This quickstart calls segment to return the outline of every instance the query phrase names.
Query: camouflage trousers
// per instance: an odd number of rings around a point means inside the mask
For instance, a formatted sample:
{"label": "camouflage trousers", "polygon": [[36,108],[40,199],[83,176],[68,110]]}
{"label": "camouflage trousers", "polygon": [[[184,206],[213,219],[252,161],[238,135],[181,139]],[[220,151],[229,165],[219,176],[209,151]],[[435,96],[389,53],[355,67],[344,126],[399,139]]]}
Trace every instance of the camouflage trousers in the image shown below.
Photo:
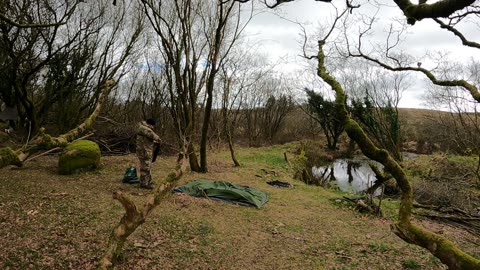
{"label": "camouflage trousers", "polygon": [[140,186],[147,186],[152,184],[151,169],[152,165],[151,160],[150,158],[139,158],[140,162]]}

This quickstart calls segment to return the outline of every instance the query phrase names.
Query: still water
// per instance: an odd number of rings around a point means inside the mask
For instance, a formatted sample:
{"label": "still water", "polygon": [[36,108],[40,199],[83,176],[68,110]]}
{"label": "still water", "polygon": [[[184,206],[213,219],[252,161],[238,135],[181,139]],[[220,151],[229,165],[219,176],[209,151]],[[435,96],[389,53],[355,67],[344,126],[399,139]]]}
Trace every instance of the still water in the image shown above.
{"label": "still water", "polygon": [[[325,183],[327,182],[336,184],[341,191],[355,193],[361,193],[369,188],[373,184],[376,179],[375,174],[369,166],[368,163],[372,161],[364,157],[356,157],[353,159],[338,159],[329,165],[320,167],[313,167],[312,170],[313,177],[321,182]],[[384,167],[380,164],[373,161],[380,170]],[[378,188],[374,195],[379,195],[380,191]]]}

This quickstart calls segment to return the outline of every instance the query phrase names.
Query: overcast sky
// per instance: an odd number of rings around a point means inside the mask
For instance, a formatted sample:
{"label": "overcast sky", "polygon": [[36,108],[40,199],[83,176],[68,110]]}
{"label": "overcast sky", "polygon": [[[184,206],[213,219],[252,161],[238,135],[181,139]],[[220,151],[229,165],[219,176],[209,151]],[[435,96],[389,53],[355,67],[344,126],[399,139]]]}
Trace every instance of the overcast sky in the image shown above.
{"label": "overcast sky", "polygon": [[[300,69],[303,60],[299,57],[301,53],[301,46],[299,42],[301,38],[301,28],[296,24],[287,20],[297,21],[308,26],[310,31],[317,28],[316,25],[331,25],[334,8],[329,4],[312,0],[297,0],[290,3],[285,3],[273,10],[266,10],[255,16],[246,29],[250,42],[259,46],[259,50],[264,52],[273,61],[280,61],[283,67],[289,70]],[[423,55],[427,50],[431,52],[438,51],[448,52],[450,57],[457,60],[466,61],[472,57],[478,59],[480,50],[467,48],[452,34],[440,29],[439,25],[427,20],[423,20],[408,28],[404,47],[408,47],[408,52],[414,55]],[[423,107],[424,102],[421,98],[423,91],[427,86],[423,76],[419,75],[414,84],[404,95],[400,104],[401,107]],[[382,6],[378,14],[389,19],[399,18],[404,19],[399,9],[394,6]],[[367,3],[352,12],[358,14],[371,14],[378,9],[372,5]],[[464,32],[469,39],[480,42],[480,36],[477,29],[463,28]],[[376,31],[377,38],[384,39],[386,34],[381,31]],[[422,67],[430,68],[428,59],[423,59]],[[387,21],[378,24],[379,29],[388,25]],[[343,1],[333,1],[338,4],[343,4]],[[390,1],[383,1],[390,4]]]}

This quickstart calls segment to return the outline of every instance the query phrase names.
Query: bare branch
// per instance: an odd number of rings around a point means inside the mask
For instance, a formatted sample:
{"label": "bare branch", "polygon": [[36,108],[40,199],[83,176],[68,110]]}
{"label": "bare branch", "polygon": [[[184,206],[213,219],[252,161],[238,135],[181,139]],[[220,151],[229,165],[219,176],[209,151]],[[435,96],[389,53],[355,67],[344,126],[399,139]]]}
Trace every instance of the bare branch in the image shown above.
{"label": "bare branch", "polygon": [[8,17],[5,14],[1,13],[0,14],[0,20],[2,20],[9,24],[19,28],[42,28],[49,27],[58,26],[66,24],[66,22],[53,23],[41,24],[42,23],[36,24],[25,24],[19,23]]}
{"label": "bare branch", "polygon": [[477,48],[479,48],[480,50],[480,43],[474,42],[466,39],[466,38],[462,33],[452,26],[444,23],[444,22],[439,19],[436,18],[433,20],[439,24],[441,28],[445,29],[451,32],[461,40],[463,45],[470,47]]}
{"label": "bare branch", "polygon": [[[407,19],[407,22],[412,25],[416,22],[426,18],[430,18],[447,17],[458,11],[470,6],[476,1],[474,0],[442,0],[431,4],[427,4],[425,0],[421,0],[418,4],[414,4],[409,0],[393,0],[397,5],[403,12]],[[272,4],[268,4],[267,0],[263,0],[263,3],[269,8],[274,8],[284,3],[291,2],[296,0],[277,0]],[[348,0],[346,0],[346,4],[348,9],[352,10],[359,7],[359,5],[354,5]],[[251,0],[233,0],[242,3],[248,2]],[[314,1],[328,2],[332,2],[332,0],[316,0]]]}
{"label": "bare branch", "polygon": [[65,25],[76,9],[77,5],[81,2],[83,2],[83,0],[77,0],[71,8],[67,10],[63,16],[58,22],[50,23],[20,23],[10,18],[4,14],[5,13],[0,12],[0,20],[5,22],[13,26],[20,28],[40,28],[57,27],[63,25]]}
{"label": "bare branch", "polygon": [[[119,201],[125,209],[125,214],[113,229],[110,235],[105,253],[99,262],[98,269],[112,269],[115,263],[122,251],[124,245],[127,239],[139,226],[143,224],[151,211],[162,202],[163,199],[169,194],[176,183],[181,178],[187,167],[187,154],[183,152],[175,170],[169,174],[163,179],[162,183],[157,186],[152,194],[151,193],[142,207],[136,205],[129,195],[119,191],[113,192],[113,198]],[[183,151],[187,150],[186,144],[184,143]]]}
{"label": "bare branch", "polygon": [[414,71],[423,73],[433,84],[443,86],[454,86],[461,87],[467,90],[477,102],[480,102],[480,93],[477,87],[463,79],[459,80],[443,80],[439,79],[430,71],[424,68],[420,67],[409,67],[401,66],[395,67],[387,64],[381,61],[380,60],[364,54],[360,52],[359,54],[354,54],[350,52],[349,55],[353,57],[360,57],[372,62],[388,70],[393,71]]}

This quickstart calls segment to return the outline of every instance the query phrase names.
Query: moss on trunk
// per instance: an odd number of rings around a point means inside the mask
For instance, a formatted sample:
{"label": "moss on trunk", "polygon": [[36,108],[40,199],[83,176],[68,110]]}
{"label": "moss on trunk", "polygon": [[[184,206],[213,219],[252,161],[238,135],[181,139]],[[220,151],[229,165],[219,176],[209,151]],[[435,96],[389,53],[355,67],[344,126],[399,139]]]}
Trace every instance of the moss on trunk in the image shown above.
{"label": "moss on trunk", "polygon": [[12,165],[20,167],[24,164],[23,163],[19,158],[19,155],[9,147],[2,147],[4,148],[0,148],[0,168],[7,166]]}
{"label": "moss on trunk", "polygon": [[480,260],[469,255],[457,248],[454,244],[443,237],[411,223],[411,216],[413,204],[413,192],[410,184],[403,169],[391,155],[386,150],[377,148],[357,122],[352,119],[349,115],[346,106],[346,94],[339,82],[332,76],[327,71],[324,64],[325,56],[323,50],[326,41],[319,41],[318,64],[318,76],[322,78],[335,91],[337,115],[343,123],[348,136],[356,142],[362,151],[367,157],[384,165],[385,170],[391,174],[396,181],[401,191],[401,202],[398,217],[398,223],[393,226],[394,232],[406,242],[420,246],[428,250],[451,269],[480,269]]}

